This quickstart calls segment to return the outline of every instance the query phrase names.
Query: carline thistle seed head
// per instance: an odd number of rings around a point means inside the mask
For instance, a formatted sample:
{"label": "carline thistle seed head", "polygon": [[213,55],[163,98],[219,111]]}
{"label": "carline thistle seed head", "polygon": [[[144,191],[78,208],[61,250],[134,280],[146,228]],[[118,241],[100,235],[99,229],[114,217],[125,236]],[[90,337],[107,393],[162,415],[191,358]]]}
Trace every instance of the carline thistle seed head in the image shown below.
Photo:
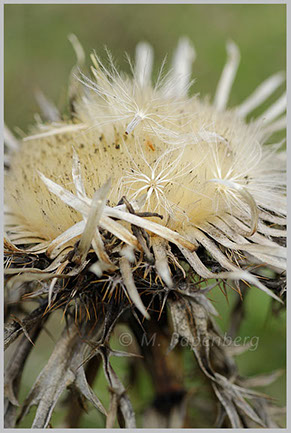
{"label": "carline thistle seed head", "polygon": [[[239,62],[239,50],[233,42],[227,43],[227,59],[212,102],[190,95],[192,63],[197,55],[187,38],[180,39],[168,73],[163,62],[156,83],[151,82],[153,50],[146,42],[138,44],[134,65],[130,60],[131,76],[120,73],[108,51],[108,62],[102,62],[95,53],[92,57],[91,78],[83,72],[85,55],[75,35],[70,35],[77,57],[77,65],[72,70],[69,81],[70,119],[62,117],[56,108],[40,93],[36,96],[44,117],[20,143],[6,127],[5,231],[6,285],[7,315],[23,301],[36,300],[40,303],[23,321],[11,317],[5,332],[6,348],[24,331],[25,337],[18,340],[15,354],[8,363],[5,376],[5,427],[14,427],[26,414],[32,405],[37,405],[32,428],[47,428],[59,397],[68,386],[93,404],[106,418],[106,427],[113,427],[116,419],[121,427],[136,428],[135,414],[127,392],[110,363],[110,356],[134,356],[130,353],[111,349],[110,336],[119,323],[125,323],[134,334],[138,350],[151,376],[156,397],[169,407],[169,395],[174,397],[165,416],[164,406],[152,405],[157,417],[144,415],[146,426],[154,427],[184,425],[186,393],[175,352],[171,352],[179,342],[186,341],[214,392],[210,398],[216,398],[219,406],[218,426],[244,427],[275,427],[265,395],[248,389],[248,381],[239,374],[231,354],[226,348],[214,319],[218,314],[207,295],[218,284],[223,290],[230,283],[241,297],[248,286],[253,285],[278,301],[283,302],[286,261],[285,153],[281,143],[270,143],[273,133],[285,128],[286,93],[258,118],[248,121],[249,115],[284,83],[284,74],[278,73],[267,79],[239,106],[228,110],[227,102]],[[17,414],[15,409],[23,365],[47,318],[55,309],[62,309],[66,325],[47,363],[40,373]],[[110,404],[108,412],[88,384],[84,364],[90,370],[89,360],[96,361],[96,354],[103,364],[103,371],[110,388]],[[144,346],[144,339],[150,341],[154,331],[160,343]],[[263,385],[261,376],[256,383],[252,377],[250,382]],[[273,278],[266,279],[266,267]],[[269,383],[276,374],[262,380]]]}
{"label": "carline thistle seed head", "polygon": [[[72,258],[81,273],[90,251],[94,250],[96,262],[89,268],[100,277],[105,272],[110,274],[119,270],[129,296],[139,310],[148,317],[134,284],[130,268],[136,264],[136,252],[143,251],[156,262],[156,271],[165,285],[172,288],[172,277],[168,263],[170,245],[175,245],[197,274],[204,278],[243,280],[253,284],[274,298],[280,299],[250,272],[245,269],[250,265],[262,264],[282,273],[287,265],[285,247],[277,240],[286,237],[285,168],[285,152],[280,150],[282,143],[265,144],[274,132],[285,128],[286,95],[285,94],[259,117],[249,122],[246,118],[284,82],[284,74],[278,73],[266,79],[240,106],[228,109],[227,102],[240,60],[239,50],[233,42],[227,42],[227,60],[217,87],[213,102],[189,96],[191,67],[196,55],[193,45],[185,37],[179,41],[170,70],[166,74],[164,62],[154,85],[151,81],[153,50],[146,42],[137,46],[135,64],[131,63],[132,77],[119,72],[109,52],[106,65],[96,54],[92,55],[91,79],[82,72],[83,54],[75,39],[71,38],[77,54],[79,68],[75,67],[71,77],[70,92],[73,110],[71,120],[65,120],[51,111],[47,102],[42,101],[43,108],[52,121],[35,126],[32,134],[24,138],[21,144],[14,142],[7,130],[6,143],[10,150],[7,159],[9,167],[6,174],[7,244],[34,253],[44,253],[56,263],[52,274],[65,271],[68,251],[76,250]],[[223,269],[216,274],[210,270],[197,252],[203,248]],[[108,233],[119,241],[119,260],[108,250],[105,238]],[[142,243],[133,226],[146,233],[148,243]],[[55,279],[50,288],[51,295]]]}

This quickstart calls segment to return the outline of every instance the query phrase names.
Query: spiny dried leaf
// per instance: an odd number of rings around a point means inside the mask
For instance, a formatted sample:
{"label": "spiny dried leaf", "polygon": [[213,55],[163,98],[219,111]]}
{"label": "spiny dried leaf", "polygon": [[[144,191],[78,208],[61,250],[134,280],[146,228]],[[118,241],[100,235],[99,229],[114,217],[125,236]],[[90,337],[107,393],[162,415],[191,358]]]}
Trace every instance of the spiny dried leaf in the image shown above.
{"label": "spiny dried leaf", "polygon": [[88,384],[83,365],[80,366],[83,357],[80,351],[75,357],[74,362],[72,365],[72,369],[76,369],[74,385],[78,390],[81,394],[84,397],[94,405],[96,409],[98,409],[102,413],[107,415],[106,411],[102,404],[92,389]]}
{"label": "spiny dried leaf", "polygon": [[[226,398],[228,402],[232,402],[238,410],[238,414],[241,411],[256,423],[264,427],[265,427],[263,422],[260,418],[252,408],[246,401],[243,397],[245,394],[243,388],[236,386],[224,377],[217,373],[216,374],[216,381],[219,386],[219,388]],[[225,408],[226,410],[226,405]]]}
{"label": "spiny dried leaf", "polygon": [[25,328],[27,332],[40,322],[43,318],[44,313],[47,306],[46,303],[34,310],[22,320],[22,327],[18,321],[14,321],[7,324],[4,328],[4,350],[6,350],[13,341],[20,335],[24,332]]}
{"label": "spiny dried leaf", "polygon": [[[226,412],[233,428],[239,428],[243,426],[240,416],[241,412],[257,424],[264,426],[264,422],[245,399],[244,397],[251,398],[255,396],[259,397],[259,393],[237,386],[228,379],[215,371],[210,361],[210,356],[213,349],[210,344],[211,340],[210,323],[209,315],[202,305],[197,304],[193,299],[179,299],[170,302],[172,320],[174,326],[174,330],[180,338],[186,339],[195,354],[196,358],[201,369],[211,382],[216,395]],[[231,365],[229,358],[224,349],[223,345],[215,345],[216,350],[220,350],[220,356],[223,363],[223,357],[226,366]],[[176,338],[176,345],[178,339]]]}
{"label": "spiny dried leaf", "polygon": [[212,386],[217,397],[225,411],[230,421],[232,428],[242,428],[243,426],[234,404],[233,403],[228,397],[223,390],[218,390],[218,386],[217,388],[214,383]]}
{"label": "spiny dried leaf", "polygon": [[[17,412],[17,407],[19,404],[17,398],[24,365],[33,347],[33,345],[24,335],[18,344],[18,345],[5,369],[4,376],[4,387],[5,405],[5,409],[4,418],[5,428],[13,428],[15,427]],[[41,326],[38,324],[34,329],[31,336],[34,342],[39,334],[41,330]]]}
{"label": "spiny dried leaf", "polygon": [[21,413],[18,421],[20,421],[28,412],[33,405],[38,405],[33,423],[31,428],[46,428],[50,420],[54,408],[61,394],[67,386],[71,385],[74,382],[75,376],[70,367],[72,359],[78,336],[76,328],[71,328],[69,333],[66,329],[57,344],[48,362],[37,378],[23,405]]}
{"label": "spiny dried leaf", "polygon": [[[135,414],[133,410],[132,405],[126,393],[126,390],[113,369],[109,361],[109,355],[107,351],[106,347],[101,347],[99,351],[100,355],[102,356],[104,372],[112,393],[116,394],[117,405],[120,410],[124,420],[126,428],[136,428]],[[110,426],[113,423],[112,418],[115,413],[114,401],[112,401],[111,410],[109,413],[110,419]]]}
{"label": "spiny dried leaf", "polygon": [[88,386],[82,370],[77,368],[80,366],[80,352],[82,352],[82,343],[79,337],[79,332],[75,325],[71,325],[70,328],[64,330],[61,337],[56,345],[54,350],[50,357],[48,362],[37,378],[32,388],[23,405],[22,411],[19,418],[19,422],[25,416],[30,409],[32,405],[38,405],[32,428],[47,428],[54,408],[58,400],[62,393],[68,386],[73,385],[87,398],[92,402],[97,409],[106,414],[106,412],[101,403]]}
{"label": "spiny dried leaf", "polygon": [[[282,422],[282,417],[286,417],[286,409],[284,408],[279,408],[271,404],[267,400],[262,398],[262,399],[258,398],[253,401],[254,409],[255,407],[256,411],[263,421],[266,428],[273,429],[278,429],[281,427],[274,420],[277,416]],[[247,424],[249,428],[256,427],[253,425]]]}
{"label": "spiny dried leaf", "polygon": [[[187,299],[187,300],[180,299],[176,301],[170,301],[170,308],[175,334],[187,342],[194,352],[198,362],[205,375],[213,379],[215,376],[209,358],[209,337],[207,333],[207,314],[201,306],[198,308],[196,303],[196,309],[198,314],[197,319],[192,312],[192,300]],[[205,338],[205,344],[204,346],[202,339]],[[171,349],[174,348],[172,344]]]}
{"label": "spiny dried leaf", "polygon": [[285,372],[281,369],[268,374],[257,375],[253,377],[245,378],[242,380],[243,386],[248,387],[263,387],[268,386],[278,379]]}

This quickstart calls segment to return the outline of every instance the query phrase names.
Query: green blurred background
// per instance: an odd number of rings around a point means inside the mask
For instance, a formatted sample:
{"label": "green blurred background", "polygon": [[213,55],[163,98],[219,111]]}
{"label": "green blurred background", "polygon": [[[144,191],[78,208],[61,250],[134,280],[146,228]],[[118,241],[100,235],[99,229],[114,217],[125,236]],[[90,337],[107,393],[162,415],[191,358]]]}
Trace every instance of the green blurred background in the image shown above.
{"label": "green blurred background", "polygon": [[33,120],[33,114],[38,111],[34,96],[34,90],[40,87],[61,109],[66,101],[66,85],[68,76],[75,61],[75,56],[67,37],[71,33],[76,33],[88,55],[94,48],[102,58],[104,45],[109,48],[123,69],[129,69],[124,57],[124,50],[133,58],[136,43],[141,40],[145,40],[152,44],[155,50],[156,71],[166,53],[170,57],[180,36],[187,35],[196,46],[197,57],[193,70],[196,82],[192,91],[213,95],[221,71],[225,61],[225,42],[229,39],[233,39],[241,49],[241,63],[230,100],[230,104],[238,103],[245,97],[264,79],[274,72],[285,69],[285,41],[286,29],[284,5],[5,5],[5,121],[10,127],[17,126],[24,128]]}
{"label": "green blurred background", "polygon": [[[125,51],[133,58],[136,43],[141,40],[149,41],[155,49],[155,74],[165,54],[171,55],[180,36],[188,36],[195,45],[197,56],[193,69],[193,75],[196,79],[192,92],[213,96],[226,57],[225,44],[228,39],[235,40],[241,51],[241,63],[230,99],[230,106],[243,100],[259,83],[270,75],[285,68],[286,33],[285,6],[280,5],[63,5],[5,5],[4,71],[5,75],[5,122],[10,128],[19,127],[25,131],[34,120],[34,114],[39,111],[34,97],[35,89],[41,89],[62,111],[67,103],[67,84],[68,76],[75,61],[75,56],[67,37],[71,33],[76,33],[86,52],[88,61],[90,52],[95,49],[102,58],[105,45],[109,48],[123,70],[129,70],[124,55]],[[285,367],[285,313],[280,313],[276,318],[270,311],[271,303],[267,296],[253,289],[246,299],[247,315],[240,330],[241,336],[260,337],[257,351],[248,351],[237,358],[241,373],[249,376]],[[22,401],[44,364],[54,345],[53,339],[44,333],[37,343],[25,369],[20,401]],[[145,408],[153,396],[149,379],[145,373],[139,377],[138,394],[131,394],[139,409]],[[226,331],[232,297],[229,304],[219,290],[215,289],[210,297],[221,314],[217,323]],[[285,401],[285,376],[283,375],[276,383],[264,389],[282,406]],[[84,417],[81,427],[104,427],[104,419],[91,408]],[[107,406],[108,393],[101,370],[94,387],[97,394]],[[119,358],[111,361],[126,385],[127,375],[126,361]],[[55,339],[60,331],[60,318],[58,314],[47,324]],[[51,422],[56,428],[64,416],[64,409],[60,404]],[[185,357],[187,375],[192,367],[192,358],[188,352]],[[20,426],[29,428],[32,413]],[[271,103],[282,92],[280,88],[267,102]],[[195,383],[189,379],[189,388],[195,387]]]}

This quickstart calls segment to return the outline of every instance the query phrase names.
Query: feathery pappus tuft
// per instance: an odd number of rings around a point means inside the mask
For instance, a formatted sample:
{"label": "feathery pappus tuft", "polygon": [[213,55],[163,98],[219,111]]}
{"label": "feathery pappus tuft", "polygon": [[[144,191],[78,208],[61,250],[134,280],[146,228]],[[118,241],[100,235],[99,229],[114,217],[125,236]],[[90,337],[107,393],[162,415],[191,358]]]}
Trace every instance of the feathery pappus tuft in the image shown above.
{"label": "feathery pappus tuft", "polygon": [[[286,195],[285,166],[286,156],[282,143],[269,143],[273,134],[286,127],[286,94],[282,96],[258,118],[248,120],[254,109],[261,105],[284,81],[284,74],[278,73],[267,79],[238,107],[227,108],[228,99],[240,60],[239,48],[231,41],[227,43],[227,60],[219,81],[213,102],[188,93],[192,87],[191,66],[196,57],[195,49],[187,38],[180,39],[168,73],[164,61],[155,83],[152,82],[153,48],[144,42],[137,45],[135,63],[129,60],[132,76],[121,74],[108,50],[106,63],[92,53],[91,75],[84,73],[84,51],[75,35],[69,35],[77,56],[77,64],[72,70],[69,90],[71,117],[66,120],[42,93],[37,96],[45,118],[20,142],[5,128],[5,144],[7,148],[5,183],[5,244],[8,299],[23,300],[41,296],[45,306],[41,314],[49,314],[56,308],[64,308],[64,315],[74,310],[74,320],[84,331],[88,325],[82,324],[81,315],[89,324],[95,314],[95,322],[102,321],[104,332],[97,345],[104,364],[108,366],[109,353],[100,349],[109,342],[107,334],[119,317],[130,309],[133,320],[151,319],[156,314],[154,306],[159,298],[159,315],[163,314],[165,304],[169,304],[175,329],[181,338],[189,323],[183,329],[181,322],[200,308],[209,322],[213,309],[206,297],[205,285],[210,278],[222,285],[229,281],[242,296],[241,288],[251,284],[282,303],[284,289],[273,289],[260,270],[270,268],[275,276],[283,276],[286,269]],[[203,372],[210,377],[218,399],[226,411],[233,427],[241,427],[239,416],[229,416],[229,408],[222,397],[226,379],[204,363],[202,354],[194,351]],[[134,427],[131,404],[127,399],[120,405],[127,427]],[[245,402],[244,409],[255,423],[262,425],[262,421]],[[109,327],[104,310],[116,313]],[[115,382],[116,392],[120,399],[124,391],[120,383]],[[110,369],[106,373],[111,387],[114,374]],[[189,266],[194,283],[189,281],[185,266]],[[39,416],[33,427],[44,427]],[[182,317],[182,311],[187,303],[189,311]],[[100,411],[106,412],[101,404],[95,402]]]}

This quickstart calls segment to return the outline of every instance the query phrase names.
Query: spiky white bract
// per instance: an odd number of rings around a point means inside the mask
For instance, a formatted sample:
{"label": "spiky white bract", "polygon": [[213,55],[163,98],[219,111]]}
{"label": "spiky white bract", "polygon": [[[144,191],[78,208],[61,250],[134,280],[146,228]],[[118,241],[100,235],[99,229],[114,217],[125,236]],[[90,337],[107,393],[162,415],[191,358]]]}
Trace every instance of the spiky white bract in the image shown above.
{"label": "spiky white bract", "polygon": [[[110,54],[107,67],[96,55],[92,56],[92,79],[81,73],[75,80],[83,85],[83,91],[74,101],[74,120],[70,122],[59,121],[39,128],[14,151],[6,179],[6,201],[10,212],[7,218],[7,229],[11,241],[17,244],[38,244],[45,248],[48,255],[53,259],[65,248],[71,248],[81,236],[79,260],[84,261],[91,244],[98,258],[97,264],[91,268],[98,275],[115,267],[106,252],[99,229],[106,230],[128,245],[127,249],[121,249],[119,266],[129,294],[142,313],[147,315],[142,304],[137,301],[134,283],[129,273],[130,265],[134,260],[134,249],[143,250],[140,240],[131,232],[131,224],[146,230],[150,237],[156,261],[157,272],[168,287],[173,285],[167,261],[167,244],[173,242],[178,246],[197,273],[206,278],[213,278],[213,274],[202,263],[195,251],[201,244],[229,274],[234,279],[242,278],[263,288],[261,283],[239,267],[239,254],[248,255],[254,263],[260,262],[280,271],[285,270],[284,248],[276,244],[276,237],[285,237],[285,152],[277,153],[281,144],[263,145],[273,132],[285,127],[285,118],[280,116],[286,108],[285,94],[257,119],[247,123],[245,117],[268,97],[283,81],[283,74],[277,74],[268,79],[239,107],[226,109],[228,98],[239,62],[240,55],[237,47],[232,41],[227,44],[228,58],[220,79],[213,104],[196,96],[188,97],[191,64],[197,55],[187,38],[179,42],[170,71],[166,75],[162,66],[155,86],[150,82],[153,57],[152,47],[145,43],[138,44],[132,78],[119,72]],[[124,196],[129,202],[137,214],[132,214],[121,200]],[[105,205],[104,186],[111,177],[111,188],[107,192]],[[229,257],[229,251],[238,255],[234,262]],[[227,272],[221,272],[216,278],[226,278]]]}

